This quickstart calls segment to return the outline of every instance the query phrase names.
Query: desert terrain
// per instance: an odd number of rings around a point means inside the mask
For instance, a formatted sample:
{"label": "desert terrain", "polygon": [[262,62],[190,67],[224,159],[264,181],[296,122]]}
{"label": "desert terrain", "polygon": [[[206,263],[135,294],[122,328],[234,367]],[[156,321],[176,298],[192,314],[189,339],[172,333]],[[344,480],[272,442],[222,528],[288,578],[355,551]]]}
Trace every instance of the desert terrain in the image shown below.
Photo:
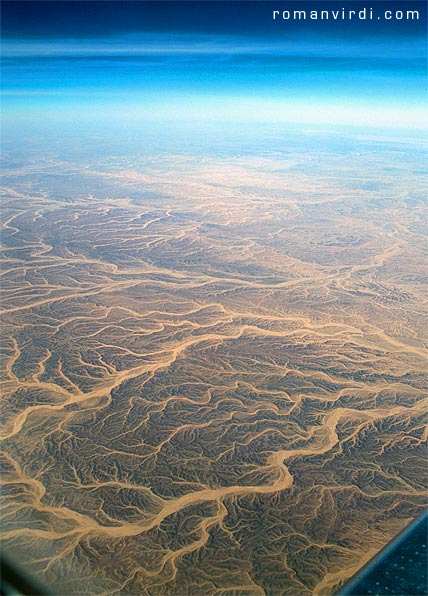
{"label": "desert terrain", "polygon": [[357,140],[350,150],[322,137],[309,152],[298,146],[291,152],[269,151],[216,154],[106,155],[87,160],[36,157],[6,162],[2,203],[2,533],[3,547],[57,594],[172,596],[329,596],[424,508],[428,475],[426,465],[426,227],[423,204],[423,153],[405,141]]}

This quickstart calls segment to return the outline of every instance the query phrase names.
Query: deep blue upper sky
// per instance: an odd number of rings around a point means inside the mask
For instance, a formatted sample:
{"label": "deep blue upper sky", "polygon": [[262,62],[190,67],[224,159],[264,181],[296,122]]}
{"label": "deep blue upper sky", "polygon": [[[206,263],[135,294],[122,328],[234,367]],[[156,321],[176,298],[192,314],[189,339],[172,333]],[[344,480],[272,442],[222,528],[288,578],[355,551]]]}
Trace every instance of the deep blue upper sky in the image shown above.
{"label": "deep blue upper sky", "polygon": [[[351,0],[333,1],[273,1],[251,2],[168,1],[150,2],[75,2],[2,2],[4,118],[61,118],[72,112],[75,118],[101,117],[162,119],[170,118],[328,122],[417,126],[425,96],[426,62],[426,3],[408,0],[355,2]],[[329,21],[272,21],[272,10],[335,10],[343,8],[357,10],[373,7],[380,14],[387,8],[420,11],[420,20]]]}
{"label": "deep blue upper sky", "polygon": [[[344,7],[358,10],[366,6],[374,6],[382,4],[387,8],[396,5],[401,8],[417,8],[426,15],[426,2],[408,0],[384,2],[377,0],[370,2],[356,2],[352,0],[319,0],[305,1],[301,0],[255,1],[238,0],[226,2],[205,0],[176,2],[172,1],[147,2],[141,1],[46,1],[14,1],[2,0],[2,32],[4,38],[42,38],[75,37],[90,38],[145,31],[162,32],[209,33],[255,35],[260,37],[283,36],[284,32],[271,21],[272,10],[288,8],[323,9]],[[419,37],[424,35],[426,28],[426,17],[416,22],[390,21],[358,23],[341,22],[339,31],[336,23],[330,20],[316,23],[297,21],[287,23],[287,31],[315,31],[340,36],[344,33],[355,37],[386,36],[402,37],[407,36]]]}

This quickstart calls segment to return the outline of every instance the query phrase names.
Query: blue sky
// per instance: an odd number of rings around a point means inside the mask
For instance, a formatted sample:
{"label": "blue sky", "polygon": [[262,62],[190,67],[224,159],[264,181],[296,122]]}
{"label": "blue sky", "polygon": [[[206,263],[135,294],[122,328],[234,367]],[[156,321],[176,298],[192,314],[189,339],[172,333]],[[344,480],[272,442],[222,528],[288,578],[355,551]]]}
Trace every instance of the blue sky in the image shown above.
{"label": "blue sky", "polygon": [[[199,120],[332,123],[418,128],[424,113],[426,66],[426,40],[422,23],[324,23],[312,22],[275,23],[270,16],[277,3],[261,2],[160,2],[156,3],[102,2],[6,2],[3,16],[2,73],[3,111],[5,120],[60,120],[72,116],[78,120],[106,119],[153,120]],[[386,6],[384,2],[306,2],[302,0],[297,8],[315,9],[374,6],[377,11]],[[417,7],[423,16],[425,3],[404,0],[388,4],[398,8]],[[296,7],[296,1],[286,6]]]}

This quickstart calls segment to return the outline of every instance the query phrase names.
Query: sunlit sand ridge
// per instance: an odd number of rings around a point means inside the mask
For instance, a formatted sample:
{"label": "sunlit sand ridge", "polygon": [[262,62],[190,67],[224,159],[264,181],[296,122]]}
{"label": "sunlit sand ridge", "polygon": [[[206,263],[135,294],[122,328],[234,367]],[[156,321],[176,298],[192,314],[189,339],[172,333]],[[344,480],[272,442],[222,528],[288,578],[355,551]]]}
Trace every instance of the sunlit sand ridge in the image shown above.
{"label": "sunlit sand ridge", "polygon": [[[2,294],[3,363],[2,450],[3,513],[2,526],[4,545],[55,590],[64,594],[219,595],[329,595],[423,508],[426,498],[426,351],[424,327],[422,192],[416,175],[407,175],[410,157],[396,148],[385,172],[380,157],[365,160],[365,170],[356,174],[353,160],[326,151],[308,170],[304,154],[287,161],[280,157],[195,158],[161,157],[156,167],[134,158],[132,167],[62,165],[64,170],[82,178],[81,187],[103,189],[91,197],[71,188],[63,199],[63,177],[40,179],[29,191],[25,168],[7,173],[4,193]],[[383,185],[375,185],[382,169]]]}

